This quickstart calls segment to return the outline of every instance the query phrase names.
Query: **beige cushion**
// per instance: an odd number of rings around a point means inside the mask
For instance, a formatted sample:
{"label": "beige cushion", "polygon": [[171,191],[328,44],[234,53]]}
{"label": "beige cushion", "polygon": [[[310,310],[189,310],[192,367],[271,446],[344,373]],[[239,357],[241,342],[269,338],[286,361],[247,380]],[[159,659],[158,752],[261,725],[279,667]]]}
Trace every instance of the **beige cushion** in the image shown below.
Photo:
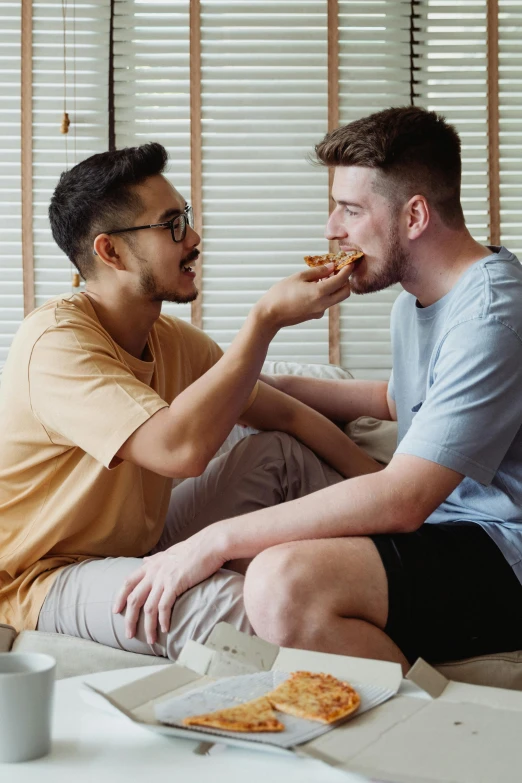
{"label": "beige cushion", "polygon": [[469,659],[443,664],[436,668],[449,679],[466,683],[518,690],[522,690],[522,651],[515,651],[474,657]]}
{"label": "beige cushion", "polygon": [[354,442],[368,453],[372,457],[379,462],[385,464],[389,463],[394,453],[397,446],[397,423],[393,421],[383,421],[368,417],[361,417],[347,424],[345,428],[345,432]]}
{"label": "beige cushion", "polygon": [[350,379],[354,377],[347,369],[329,364],[321,364],[279,361],[266,361],[263,366],[262,372],[269,375],[293,375],[318,378],[335,379]]}
{"label": "beige cushion", "polygon": [[17,652],[35,652],[49,654],[57,660],[56,678],[61,679],[73,676],[111,670],[133,667],[143,666],[166,665],[172,663],[168,659],[151,655],[144,655],[116,649],[88,640],[66,635],[33,631],[22,631],[16,638],[10,650]]}
{"label": "beige cushion", "polygon": [[[170,661],[152,656],[137,654],[115,649],[91,641],[65,635],[29,631],[24,631],[18,635],[12,647],[12,651],[48,653],[57,660],[57,679],[103,671],[141,666],[169,665]],[[522,690],[522,651],[484,656],[441,665],[436,668],[449,679],[474,684]],[[0,627],[0,652],[2,643],[2,631]],[[11,629],[10,638],[15,636],[15,632]]]}

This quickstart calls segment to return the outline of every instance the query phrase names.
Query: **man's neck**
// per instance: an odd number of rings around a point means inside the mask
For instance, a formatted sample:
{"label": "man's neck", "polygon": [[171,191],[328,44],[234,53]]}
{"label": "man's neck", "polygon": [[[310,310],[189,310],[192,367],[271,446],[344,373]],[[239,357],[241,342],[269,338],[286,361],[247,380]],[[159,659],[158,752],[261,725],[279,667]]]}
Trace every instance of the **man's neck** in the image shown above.
{"label": "man's neck", "polygon": [[403,288],[415,296],[422,307],[427,307],[444,297],[455,285],[470,266],[491,254],[489,249],[474,240],[467,230],[459,232],[443,232],[443,236],[437,236],[416,248],[412,265],[413,272],[410,279],[402,282]]}
{"label": "man's neck", "polygon": [[86,284],[85,294],[89,299],[102,326],[106,330],[116,343],[128,353],[138,359],[147,358],[144,354],[147,344],[149,334],[154,324],[161,312],[161,302],[146,302],[116,295],[106,291],[102,292],[98,290],[92,285]]}

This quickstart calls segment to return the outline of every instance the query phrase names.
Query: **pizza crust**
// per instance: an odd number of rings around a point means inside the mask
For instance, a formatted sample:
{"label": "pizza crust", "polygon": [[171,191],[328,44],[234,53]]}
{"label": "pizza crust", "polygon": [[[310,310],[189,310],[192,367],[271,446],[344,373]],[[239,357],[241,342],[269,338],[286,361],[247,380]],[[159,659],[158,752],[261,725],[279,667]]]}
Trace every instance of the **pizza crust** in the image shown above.
{"label": "pizza crust", "polygon": [[332,262],[335,264],[334,271],[337,272],[345,266],[353,263],[363,257],[363,253],[359,251],[348,252],[342,251],[336,254],[330,253],[314,256],[305,256],[304,259],[307,265],[311,267],[321,266]]}
{"label": "pizza crust", "polygon": [[266,697],[261,697],[237,706],[213,712],[185,718],[183,720],[183,726],[200,726],[238,732],[277,732],[282,731],[286,728],[278,719],[270,703]]}

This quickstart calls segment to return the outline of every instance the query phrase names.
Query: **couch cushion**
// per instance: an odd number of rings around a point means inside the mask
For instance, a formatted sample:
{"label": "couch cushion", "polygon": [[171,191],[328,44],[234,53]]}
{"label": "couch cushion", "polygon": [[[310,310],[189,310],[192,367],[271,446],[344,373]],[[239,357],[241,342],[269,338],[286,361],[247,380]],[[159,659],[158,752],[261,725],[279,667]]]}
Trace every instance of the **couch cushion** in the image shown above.
{"label": "couch cushion", "polygon": [[291,362],[281,361],[266,361],[263,366],[262,372],[269,375],[293,375],[318,378],[335,379],[352,379],[353,375],[346,369],[335,365],[329,364]]}
{"label": "couch cushion", "polygon": [[397,447],[397,422],[393,421],[383,421],[369,417],[360,417],[345,426],[345,432],[355,443],[377,461],[387,465],[390,462]]}
{"label": "couch cushion", "polygon": [[38,631],[22,631],[16,638],[11,649],[16,652],[33,652],[49,654],[57,660],[56,678],[61,679],[73,676],[117,669],[142,666],[166,665],[172,663],[167,658],[139,654],[113,648],[91,641],[63,634],[57,634]]}
{"label": "couch cushion", "polygon": [[[31,631],[23,631],[16,639],[11,650],[22,652],[37,652],[49,654],[57,660],[56,678],[60,679],[102,671],[139,666],[154,666],[171,664],[169,660],[152,656],[137,654],[115,649],[87,640],[65,635]],[[518,690],[522,690],[522,651],[478,657],[440,665],[436,667],[448,679],[467,683]]]}
{"label": "couch cushion", "polygon": [[437,669],[449,679],[466,683],[518,690],[522,690],[522,651],[515,651],[506,653],[497,653],[439,665]]}

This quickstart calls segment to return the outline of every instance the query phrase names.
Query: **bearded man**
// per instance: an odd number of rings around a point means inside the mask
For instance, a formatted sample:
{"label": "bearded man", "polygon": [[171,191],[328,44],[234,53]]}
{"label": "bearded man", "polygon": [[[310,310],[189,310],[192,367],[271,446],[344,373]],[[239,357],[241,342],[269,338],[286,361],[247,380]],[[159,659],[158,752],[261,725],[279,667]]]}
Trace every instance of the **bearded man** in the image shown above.
{"label": "bearded man", "polygon": [[[320,162],[334,169],[333,207],[326,230],[327,239],[338,241],[341,250],[362,252],[348,283],[355,294],[366,294],[400,282],[404,290],[395,301],[391,319],[393,372],[389,382],[356,380],[334,381],[292,377],[268,379],[270,383],[334,421],[350,421],[364,415],[398,422],[398,448],[386,469],[346,479],[284,504],[217,521],[145,565],[119,598],[117,610],[143,590],[171,605],[179,595],[233,558],[250,558],[243,592],[249,621],[257,634],[276,644],[400,662],[405,672],[418,655],[433,663],[522,648],[522,270],[516,257],[503,247],[486,247],[473,238],[466,227],[460,200],[461,174],[460,138],[438,114],[414,107],[386,109],[333,131],[315,148]],[[193,517],[204,519],[210,498],[202,489],[202,505]]]}

